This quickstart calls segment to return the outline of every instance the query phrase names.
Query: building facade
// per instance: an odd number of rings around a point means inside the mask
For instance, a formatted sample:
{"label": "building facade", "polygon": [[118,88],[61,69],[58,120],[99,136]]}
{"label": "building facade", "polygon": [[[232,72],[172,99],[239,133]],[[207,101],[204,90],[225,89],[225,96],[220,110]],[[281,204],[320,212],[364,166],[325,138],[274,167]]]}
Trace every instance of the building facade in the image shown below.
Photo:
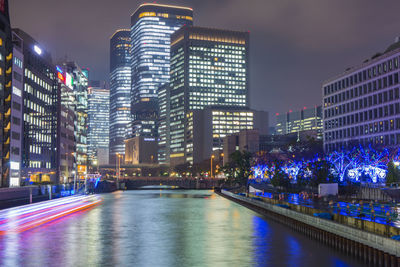
{"label": "building facade", "polygon": [[170,95],[169,97],[170,91],[169,84],[167,83],[160,87],[158,93],[158,106],[159,110],[158,112],[159,116],[158,127],[158,162],[161,164],[169,164],[169,156],[170,134]]}
{"label": "building facade", "polygon": [[[90,166],[94,167],[99,165],[99,152],[103,152],[109,148],[109,125],[110,91],[107,89],[90,87],[88,90],[88,154],[89,162]],[[105,164],[104,163],[104,158],[101,163]],[[108,158],[108,152],[107,155]]]}
{"label": "building facade", "polygon": [[324,133],[324,150],[328,152],[360,144],[364,146],[372,145],[375,146],[398,146],[400,143],[400,105],[399,80],[400,40],[397,38],[395,43],[390,46],[383,54],[374,57],[359,66],[352,68],[337,76],[325,82],[322,87],[323,99]]}
{"label": "building facade", "polygon": [[57,79],[58,83],[57,120],[57,171],[56,173],[60,183],[72,182],[76,173],[76,139],[75,135],[76,129],[76,122],[77,116],[76,109],[77,105],[75,93],[72,84],[67,82],[67,77],[72,77],[72,73],[68,73],[60,67],[56,65]]}
{"label": "building facade", "polygon": [[247,108],[249,103],[248,94],[249,32],[241,32],[204,28],[189,26],[184,26],[171,36],[171,64],[170,93],[170,143],[169,147],[171,164],[176,164],[195,161],[196,156],[191,155],[193,150],[188,133],[191,127],[191,114],[197,110],[201,110],[211,106],[238,108]]}
{"label": "building facade", "polygon": [[152,138],[140,136],[136,136],[125,140],[125,164],[153,164],[157,163],[157,141]]}
{"label": "building facade", "polygon": [[55,73],[55,68],[52,62],[51,55],[41,47],[39,43],[26,33],[19,29],[13,31],[23,40],[23,52],[24,60],[23,65],[24,71],[23,84],[24,82],[23,99],[23,116],[24,120],[23,125],[22,152],[22,166],[21,173],[24,180],[29,180],[35,182],[49,181],[56,182],[56,161],[57,107],[57,90],[58,88]]}
{"label": "building facade", "polygon": [[157,101],[158,93],[158,88],[162,85],[169,82],[170,72],[170,35],[184,25],[191,25],[193,20],[193,11],[191,8],[157,4],[143,4],[131,15],[131,30],[132,58],[131,62],[132,80],[132,87],[131,91],[132,107],[131,105],[132,118],[131,135],[136,136],[157,137],[158,105]]}
{"label": "building facade", "polygon": [[318,138],[322,138],[323,125],[322,118],[322,106],[318,106],[313,108],[305,108],[299,111],[291,111],[284,114],[277,115],[276,120],[276,127],[275,125],[276,134],[280,135],[284,135],[293,133],[297,133],[310,130],[314,131],[318,133]]}
{"label": "building facade", "polygon": [[192,164],[199,163],[210,158],[214,151],[223,151],[224,137],[246,130],[251,130],[255,129],[262,134],[268,134],[268,113],[263,111],[257,111],[246,108],[236,107],[211,107],[200,110],[193,110],[188,112],[186,118],[186,126],[185,139],[186,149],[183,156],[178,160],[174,155],[170,159],[172,165],[188,162]]}
{"label": "building facade", "polygon": [[125,151],[125,145],[124,141],[126,136],[128,127],[131,121],[131,99],[130,95],[131,89],[131,73],[130,50],[131,46],[130,31],[129,29],[120,29],[113,34],[110,40],[110,82],[109,135],[109,157],[110,163],[116,163],[116,154],[124,155]]}
{"label": "building facade", "polygon": [[74,62],[66,62],[62,64],[62,68],[65,70],[66,74],[65,82],[66,86],[72,88],[74,93],[76,103],[75,114],[76,114],[75,121],[75,136],[76,152],[75,157],[77,166],[76,171],[79,179],[84,179],[84,175],[87,173],[88,161],[88,146],[87,141],[88,131],[87,127],[88,123],[88,78],[86,73]]}
{"label": "building facade", "polygon": [[11,118],[10,129],[11,133],[10,144],[10,161],[9,184],[10,187],[17,187],[21,185],[21,155],[22,149],[23,127],[22,128],[23,120],[23,115],[22,110],[23,102],[24,76],[23,64],[24,60],[23,51],[23,41],[18,35],[13,32],[12,34],[13,48],[13,61],[12,70],[13,74],[12,83],[11,106]]}

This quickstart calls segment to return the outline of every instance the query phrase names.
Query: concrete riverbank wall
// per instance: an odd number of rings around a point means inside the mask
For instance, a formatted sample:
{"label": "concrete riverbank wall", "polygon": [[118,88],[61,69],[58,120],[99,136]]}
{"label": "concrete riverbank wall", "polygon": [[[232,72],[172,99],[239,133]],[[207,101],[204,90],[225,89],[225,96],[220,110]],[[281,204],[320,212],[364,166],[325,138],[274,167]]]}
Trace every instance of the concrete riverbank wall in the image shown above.
{"label": "concrete riverbank wall", "polygon": [[[390,238],[393,236],[400,235],[400,228],[394,227],[388,224],[384,224],[372,221],[365,220],[361,218],[357,218],[335,213],[333,216],[333,221],[345,225],[365,231],[379,235],[382,235]],[[311,207],[300,205],[293,204],[282,200],[267,198],[261,198],[261,200],[265,202],[273,205],[282,204],[288,206],[292,210],[299,212],[303,214],[307,214],[311,216],[315,213],[324,213],[328,211],[322,210]],[[252,197],[257,197],[257,196],[249,194]]]}
{"label": "concrete riverbank wall", "polygon": [[400,242],[384,236],[372,233],[333,221],[319,218],[301,212],[262,201],[234,194],[228,191],[222,190],[220,194],[242,205],[252,209],[290,227],[305,234],[310,237],[313,238],[355,257],[368,264],[379,266],[400,266]]}

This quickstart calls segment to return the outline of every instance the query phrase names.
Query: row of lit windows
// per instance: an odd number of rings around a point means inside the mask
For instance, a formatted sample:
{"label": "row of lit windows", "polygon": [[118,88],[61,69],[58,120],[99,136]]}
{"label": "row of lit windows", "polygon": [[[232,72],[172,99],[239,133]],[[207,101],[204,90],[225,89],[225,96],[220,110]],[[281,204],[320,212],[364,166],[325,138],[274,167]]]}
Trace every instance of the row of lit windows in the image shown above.
{"label": "row of lit windows", "polygon": [[[379,145],[400,145],[400,132],[399,134],[395,134],[381,135],[372,137],[362,138],[357,138],[357,143],[358,143],[362,146],[367,147],[372,144]],[[325,147],[326,151],[335,151],[342,149],[343,147],[350,146],[351,149],[354,145],[354,141],[352,139],[349,143],[345,142],[335,142],[337,143],[326,144]]]}
{"label": "row of lit windows", "polygon": [[334,116],[356,111],[360,109],[372,107],[378,105],[395,100],[400,99],[399,87],[394,89],[390,90],[380,93],[359,99],[355,101],[337,106],[333,108],[325,109],[324,114],[325,118],[329,118]]}
{"label": "row of lit windows", "polygon": [[391,71],[399,67],[399,59],[397,56],[394,58],[392,58],[382,63],[373,66],[367,69],[354,74],[341,80],[326,86],[324,86],[324,95],[327,95],[356,84],[362,82]]}
{"label": "row of lit windows", "polygon": [[388,120],[377,122],[367,124],[359,126],[353,127],[348,127],[348,128],[325,133],[325,141],[331,141],[346,138],[358,137],[359,136],[377,133],[384,132],[399,130],[400,128],[400,118],[397,118],[395,122],[392,118],[392,120]]}
{"label": "row of lit windows", "polygon": [[34,74],[28,69],[25,69],[25,76],[33,81],[39,85],[43,88],[44,88],[49,91],[52,91],[52,87],[47,83],[43,80],[38,77]]}
{"label": "row of lit windows", "polygon": [[243,38],[241,38],[234,36],[220,37],[222,36],[208,34],[196,33],[192,33],[189,35],[189,39],[196,40],[211,41],[215,42],[228,43],[242,44],[243,46],[246,42],[247,41]]}
{"label": "row of lit windows", "polygon": [[361,122],[368,121],[381,118],[400,114],[400,103],[394,103],[396,104],[387,105],[385,106],[358,113],[330,120],[325,121],[325,128],[326,130],[349,125]]}
{"label": "row of lit windows", "polygon": [[30,85],[26,83],[24,85],[24,91],[31,94],[35,96],[41,100],[51,105],[52,103],[52,99],[46,94],[44,94],[38,90],[33,90],[33,87]]}
{"label": "row of lit windows", "polygon": [[350,100],[369,93],[386,88],[399,83],[399,77],[398,73],[393,74],[395,75],[390,75],[365,84],[363,85],[332,96],[324,99],[324,105],[325,107],[339,103],[343,101]]}

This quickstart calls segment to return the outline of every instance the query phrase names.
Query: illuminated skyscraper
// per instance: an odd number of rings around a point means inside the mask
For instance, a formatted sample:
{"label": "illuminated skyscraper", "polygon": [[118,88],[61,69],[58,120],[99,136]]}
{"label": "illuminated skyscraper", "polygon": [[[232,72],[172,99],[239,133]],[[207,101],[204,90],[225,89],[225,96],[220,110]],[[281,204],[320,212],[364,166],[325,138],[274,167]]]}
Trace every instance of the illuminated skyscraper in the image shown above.
{"label": "illuminated skyscraper", "polygon": [[11,133],[10,129],[11,117],[11,101],[12,87],[11,83],[12,77],[12,65],[13,61],[12,54],[12,41],[8,7],[8,1],[2,1],[2,5],[0,5],[0,25],[1,23],[0,34],[1,43],[0,50],[0,68],[2,72],[0,76],[0,154],[1,186],[9,186],[10,162],[10,143]]}
{"label": "illuminated skyscraper", "polygon": [[110,40],[110,96],[109,139],[109,157],[110,163],[115,163],[116,153],[123,155],[125,152],[125,145],[124,141],[126,136],[128,126],[130,122],[131,110],[130,112],[131,102],[130,94],[131,88],[131,76],[130,53],[131,42],[130,39],[130,29],[120,29],[113,34]]}
{"label": "illuminated skyscraper", "polygon": [[57,117],[57,83],[55,75],[55,66],[53,65],[50,53],[44,50],[39,43],[26,33],[19,29],[13,31],[23,40],[23,52],[24,60],[23,64],[24,74],[23,81],[24,85],[23,96],[23,130],[22,149],[21,153],[22,157],[22,177],[27,178],[34,182],[52,181],[56,182],[55,170],[56,166],[56,135],[57,129],[56,125]]}
{"label": "illuminated skyscraper", "polygon": [[170,61],[170,35],[184,25],[192,25],[193,17],[193,11],[191,8],[156,4],[143,4],[131,15],[131,32],[132,54],[131,66],[132,76],[132,87],[131,91],[132,105],[132,127],[131,131],[134,136],[146,136],[152,138],[157,138],[157,128],[156,124],[158,119],[157,106],[158,88],[169,81]]}
{"label": "illuminated skyscraper", "polygon": [[71,82],[72,73],[68,73],[59,66],[56,67],[58,85],[57,116],[57,164],[56,175],[60,183],[72,182],[74,177],[74,173],[76,170],[76,136],[75,138],[77,116],[76,109],[77,104],[74,90]]}
{"label": "illuminated skyscraper", "polygon": [[249,33],[188,26],[184,26],[171,36],[171,54],[170,101],[170,115],[169,119],[170,137],[170,160],[172,165],[187,162],[193,162],[193,145],[190,141],[189,132],[194,129],[190,122],[190,114],[195,110],[201,110],[207,107],[220,107],[241,108],[248,107],[248,99]]}
{"label": "illuminated skyscraper", "polygon": [[74,62],[68,62],[63,64],[63,68],[64,68],[66,72],[71,74],[71,76],[66,78],[66,82],[67,86],[71,86],[75,95],[76,107],[75,139],[76,143],[76,158],[77,170],[79,178],[83,179],[85,174],[87,171],[88,160],[87,157],[87,141],[88,131],[87,127],[88,119],[88,79],[85,72]]}
{"label": "illuminated skyscraper", "polygon": [[107,151],[109,147],[109,105],[110,93],[108,89],[96,88],[90,87],[88,94],[88,151],[89,163],[93,166],[99,165],[99,151]]}

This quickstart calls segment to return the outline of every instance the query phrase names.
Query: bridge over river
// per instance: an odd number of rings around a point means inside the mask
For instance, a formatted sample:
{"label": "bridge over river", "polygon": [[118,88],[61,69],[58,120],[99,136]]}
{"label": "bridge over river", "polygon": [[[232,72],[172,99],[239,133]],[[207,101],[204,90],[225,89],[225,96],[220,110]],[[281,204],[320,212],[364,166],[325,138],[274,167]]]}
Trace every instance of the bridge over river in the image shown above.
{"label": "bridge over river", "polygon": [[211,189],[215,187],[219,186],[223,183],[223,179],[211,178],[184,178],[162,177],[130,177],[128,178],[124,178],[120,183],[125,183],[127,190],[140,189],[144,187],[159,186],[169,186],[176,187],[184,189]]}

